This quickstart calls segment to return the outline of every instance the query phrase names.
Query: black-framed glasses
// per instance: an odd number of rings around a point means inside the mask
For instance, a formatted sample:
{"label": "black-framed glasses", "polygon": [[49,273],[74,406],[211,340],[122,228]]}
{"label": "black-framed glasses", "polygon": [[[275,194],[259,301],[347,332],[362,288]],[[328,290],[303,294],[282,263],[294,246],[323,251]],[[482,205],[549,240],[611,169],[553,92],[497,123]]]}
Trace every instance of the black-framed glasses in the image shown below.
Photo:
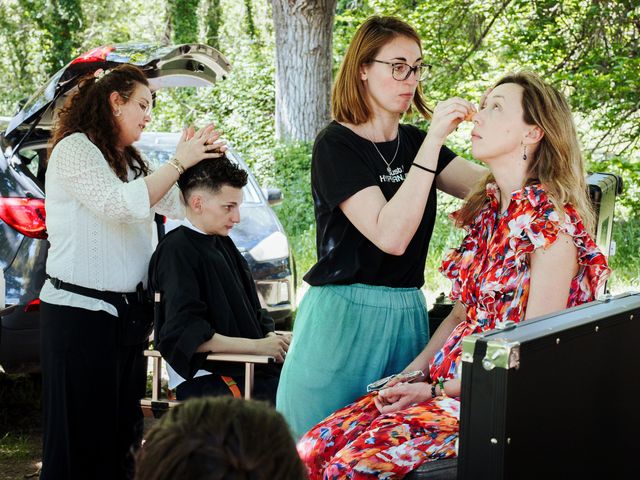
{"label": "black-framed glasses", "polygon": [[136,102],[144,112],[145,116],[150,116],[152,111],[153,106],[152,104],[145,101],[140,100],[132,96],[122,95],[121,96],[129,100],[132,100]]}
{"label": "black-framed glasses", "polygon": [[431,65],[427,64],[423,64],[412,66],[405,63],[391,62],[374,59],[371,61],[373,62],[390,65],[392,69],[392,76],[394,80],[401,81],[407,80],[412,73],[414,73],[420,81],[426,80],[429,76],[431,69]]}

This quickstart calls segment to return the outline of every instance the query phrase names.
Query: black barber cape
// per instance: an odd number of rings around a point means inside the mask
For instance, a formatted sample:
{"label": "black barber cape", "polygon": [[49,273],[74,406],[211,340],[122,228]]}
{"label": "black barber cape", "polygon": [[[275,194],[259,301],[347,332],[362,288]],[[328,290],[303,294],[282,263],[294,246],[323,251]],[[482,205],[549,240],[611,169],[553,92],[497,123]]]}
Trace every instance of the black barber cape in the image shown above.
{"label": "black barber cape", "polygon": [[[226,336],[259,339],[274,329],[274,322],[260,306],[254,282],[247,263],[229,237],[202,234],[182,225],[169,233],[159,244],[151,259],[149,270],[149,283],[152,290],[162,292],[163,314],[158,322],[158,349],[164,358],[179,375],[189,380],[201,368],[217,374],[231,376],[244,374],[243,365],[220,362],[206,362],[206,353],[195,352],[200,344],[208,340],[217,332]],[[280,365],[256,365],[256,373],[272,371],[277,374]]]}

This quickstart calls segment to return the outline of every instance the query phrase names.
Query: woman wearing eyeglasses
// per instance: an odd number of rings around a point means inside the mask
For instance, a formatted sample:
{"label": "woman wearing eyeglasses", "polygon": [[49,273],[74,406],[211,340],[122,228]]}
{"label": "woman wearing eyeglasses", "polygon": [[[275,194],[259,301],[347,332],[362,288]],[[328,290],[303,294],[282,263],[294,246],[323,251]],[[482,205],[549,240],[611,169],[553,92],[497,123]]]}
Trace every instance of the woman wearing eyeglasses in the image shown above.
{"label": "woman wearing eyeglasses", "polygon": [[[285,416],[295,434],[299,436],[333,411],[364,394],[368,383],[404,369],[423,348],[429,337],[427,310],[421,289],[427,252],[436,214],[436,187],[462,199],[486,170],[457,156],[443,142],[462,120],[476,110],[471,103],[458,98],[439,103],[431,117],[419,83],[429,71],[422,54],[420,38],[411,26],[394,17],[370,17],[357,31],[349,46],[335,81],[332,96],[332,122],[317,136],[313,150],[311,180],[317,226],[317,262],[304,278],[311,286],[299,307],[291,346],[283,370],[277,397],[277,407]],[[402,115],[413,107],[432,122],[428,133],[400,122]]]}
{"label": "woman wearing eyeglasses", "polygon": [[139,307],[143,300],[142,288],[152,251],[153,216],[155,212],[175,218],[184,218],[184,210],[175,184],[181,172],[203,159],[219,157],[224,149],[216,140],[218,136],[211,125],[195,133],[190,128],[183,136],[171,161],[153,172],[133,145],[150,120],[152,96],[145,74],[135,66],[123,65],[108,71],[99,70],[81,80],[77,91],[60,111],[52,139],[52,148],[46,174],[46,205],[49,247],[46,269],[49,277],[41,291],[41,313],[44,428],[42,479],[123,479],[131,476],[132,458],[129,451],[140,442],[142,431],[142,414],[139,403],[146,386],[146,363],[143,356],[148,331],[135,332],[131,323],[125,323],[128,309]]}

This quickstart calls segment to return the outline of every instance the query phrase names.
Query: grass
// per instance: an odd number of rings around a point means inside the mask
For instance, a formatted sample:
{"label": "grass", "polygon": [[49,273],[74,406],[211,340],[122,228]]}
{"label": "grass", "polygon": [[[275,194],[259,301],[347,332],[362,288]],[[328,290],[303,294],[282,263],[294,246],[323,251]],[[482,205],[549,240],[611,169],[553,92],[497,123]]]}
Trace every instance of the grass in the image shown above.
{"label": "grass", "polygon": [[615,254],[610,259],[610,265],[613,271],[611,278],[609,282],[612,293],[620,293],[624,291],[635,290],[640,290],[640,213],[625,220],[614,220],[613,236],[616,246]]}
{"label": "grass", "polygon": [[[18,460],[27,460],[32,458],[34,453],[34,448],[39,448],[39,438],[37,438],[35,442],[33,436],[23,432],[8,432],[0,437],[0,457],[3,461]],[[37,443],[37,446],[33,444]]]}

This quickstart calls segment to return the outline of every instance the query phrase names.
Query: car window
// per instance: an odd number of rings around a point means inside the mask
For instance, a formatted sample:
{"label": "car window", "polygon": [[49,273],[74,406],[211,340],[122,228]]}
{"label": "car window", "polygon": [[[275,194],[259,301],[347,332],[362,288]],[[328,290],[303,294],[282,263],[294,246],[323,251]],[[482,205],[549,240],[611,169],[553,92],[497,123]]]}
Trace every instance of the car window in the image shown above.
{"label": "car window", "polygon": [[[167,150],[160,148],[156,145],[137,144],[137,147],[145,156],[153,169],[157,169],[160,166],[169,161],[175,150]],[[257,188],[250,179],[247,184],[243,189],[243,203],[260,203],[260,197],[256,189]],[[238,160],[231,154],[227,156],[233,163],[239,164]]]}
{"label": "car window", "polygon": [[20,157],[22,161],[22,164],[26,166],[29,171],[37,178],[39,163],[39,156],[37,151],[29,149],[24,149],[20,151]]}
{"label": "car window", "polygon": [[42,183],[44,183],[46,168],[46,158],[47,152],[45,148],[22,148],[17,155],[20,160],[18,167],[23,168],[35,178]]}

